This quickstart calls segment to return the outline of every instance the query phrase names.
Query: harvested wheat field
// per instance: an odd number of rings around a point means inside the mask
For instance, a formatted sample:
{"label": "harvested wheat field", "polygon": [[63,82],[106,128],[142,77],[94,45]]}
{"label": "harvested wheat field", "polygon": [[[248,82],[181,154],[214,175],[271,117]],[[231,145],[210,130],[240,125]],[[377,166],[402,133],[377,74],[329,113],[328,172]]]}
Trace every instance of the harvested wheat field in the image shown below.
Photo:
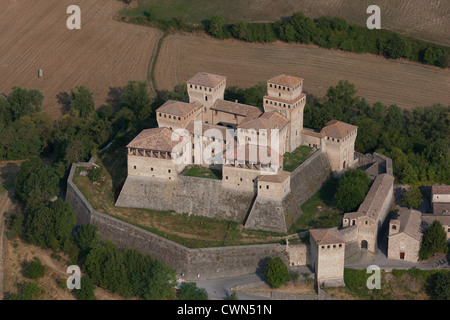
{"label": "harvested wheat field", "polygon": [[[128,80],[147,80],[148,67],[156,42],[162,33],[155,29],[113,21],[114,16],[124,3],[116,0],[80,0],[75,2],[81,9],[81,30],[68,30],[65,24],[70,15],[66,13],[67,7],[75,3],[68,0],[0,0],[0,93],[8,94],[11,88],[15,85],[38,89],[44,92],[45,98],[42,109],[56,118],[61,115],[61,106],[58,102],[57,95],[67,92],[79,85],[85,85],[94,92],[97,107],[104,103],[111,88],[125,86]],[[43,69],[43,78],[38,78],[38,69]]]}
{"label": "harvested wheat field", "polygon": [[156,87],[160,90],[172,90],[175,85],[184,82],[200,71],[219,74],[227,76],[227,86],[249,87],[266,80],[281,72],[305,78],[304,90],[321,98],[330,86],[335,86],[339,80],[348,80],[355,84],[359,96],[364,97],[371,103],[380,101],[388,105],[396,103],[402,108],[407,109],[419,106],[426,106],[436,103],[450,104],[450,71],[407,61],[396,61],[373,55],[351,53],[295,44],[276,43],[270,44],[251,44],[233,40],[221,41],[205,36],[186,34],[172,34],[164,40],[155,70]]}

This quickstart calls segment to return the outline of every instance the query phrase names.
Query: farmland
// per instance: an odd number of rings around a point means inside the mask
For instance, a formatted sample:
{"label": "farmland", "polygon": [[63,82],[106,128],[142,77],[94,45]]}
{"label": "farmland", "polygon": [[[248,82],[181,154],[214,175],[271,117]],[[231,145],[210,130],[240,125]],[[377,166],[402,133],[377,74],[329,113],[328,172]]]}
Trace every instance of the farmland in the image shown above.
{"label": "farmland", "polygon": [[387,105],[397,103],[401,108],[408,109],[439,103],[447,104],[450,100],[450,73],[448,69],[444,70],[407,61],[395,61],[368,54],[357,54],[296,44],[288,44],[279,42],[267,44],[246,43],[234,40],[218,40],[207,36],[177,33],[169,35],[163,42],[155,70],[156,87],[160,90],[172,90],[175,85],[184,82],[199,71],[215,73],[227,76],[227,86],[251,87],[280,73],[288,73],[305,79],[304,88],[306,92],[322,97],[330,86],[335,86],[339,80],[348,80],[355,84],[359,96],[364,97],[371,103],[381,101]]}
{"label": "farmland", "polygon": [[[97,108],[106,102],[110,89],[125,86],[128,80],[147,80],[148,68],[157,40],[161,33],[160,30],[122,23],[112,19],[124,3],[114,0],[81,0],[76,3],[81,9],[81,30],[67,30],[66,21],[69,16],[65,11],[74,1],[62,0],[24,0],[18,1],[0,0],[0,37],[2,45],[0,47],[0,93],[8,94],[11,88],[16,85],[42,90],[45,96],[43,109],[55,118],[61,116],[61,104],[58,104],[58,97],[67,99],[67,92],[79,85],[87,86],[94,92]],[[43,69],[44,78],[38,78],[38,69]]]}
{"label": "farmland", "polygon": [[351,23],[355,23],[361,26],[365,26],[368,15],[365,11],[369,5],[377,5],[381,8],[382,28],[398,32],[412,37],[445,45],[450,45],[450,35],[448,31],[450,27],[450,2],[439,0],[422,1],[418,0],[380,0],[376,1],[366,0],[355,1],[351,0],[257,0],[236,0],[232,1],[210,0],[138,0],[139,7],[131,9],[130,14],[135,15],[142,14],[143,10],[151,10],[158,18],[170,20],[175,18],[192,23],[200,23],[215,14],[223,16],[227,22],[247,21],[252,22],[263,22],[279,20],[299,11],[312,18],[329,15],[345,18]]}

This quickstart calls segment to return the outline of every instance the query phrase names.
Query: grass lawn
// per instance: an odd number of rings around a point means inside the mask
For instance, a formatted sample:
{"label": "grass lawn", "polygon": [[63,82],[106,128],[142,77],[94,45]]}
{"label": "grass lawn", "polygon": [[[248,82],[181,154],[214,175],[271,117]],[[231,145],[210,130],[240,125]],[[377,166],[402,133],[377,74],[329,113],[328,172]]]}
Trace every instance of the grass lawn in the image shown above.
{"label": "grass lawn", "polygon": [[284,159],[283,163],[284,171],[292,172],[296,168],[307,159],[312,152],[313,148],[306,146],[300,146],[292,152],[290,153],[286,153],[283,155]]}
{"label": "grass lawn", "polygon": [[332,178],[315,194],[301,206],[303,213],[300,217],[291,227],[289,231],[292,233],[296,232],[300,232],[314,228],[320,228],[339,227],[341,223],[343,212],[336,208],[334,204],[333,198],[337,185],[338,179]]}
{"label": "grass lawn", "polygon": [[203,167],[198,165],[194,165],[183,175],[188,176],[203,178],[216,179],[221,180],[222,178],[222,173],[220,170],[216,170]]}

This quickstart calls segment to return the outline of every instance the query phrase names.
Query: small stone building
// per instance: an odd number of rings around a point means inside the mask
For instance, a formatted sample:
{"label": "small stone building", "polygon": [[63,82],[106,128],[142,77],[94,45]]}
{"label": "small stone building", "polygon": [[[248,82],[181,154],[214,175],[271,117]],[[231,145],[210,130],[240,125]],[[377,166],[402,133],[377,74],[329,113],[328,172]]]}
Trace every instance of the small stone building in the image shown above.
{"label": "small stone building", "polygon": [[378,247],[377,245],[379,232],[384,221],[393,203],[393,190],[394,176],[387,174],[379,174],[372,184],[365,199],[358,209],[357,212],[345,213],[343,219],[343,227],[349,227],[356,226],[357,230],[355,234],[359,245],[361,249],[366,249],[372,252],[376,253]]}
{"label": "small stone building", "polygon": [[422,235],[421,231],[422,215],[419,211],[409,209],[402,211],[397,219],[392,219],[389,224],[388,247],[388,259],[402,260],[412,262],[418,261]]}
{"label": "small stone building", "polygon": [[315,272],[318,283],[329,287],[344,286],[344,270],[345,248],[345,241],[341,234],[337,228],[331,228],[327,229],[310,229],[310,262],[312,270]]}
{"label": "small stone building", "polygon": [[431,199],[433,211],[434,214],[449,214],[450,216],[450,185],[433,185],[432,188],[432,192]]}

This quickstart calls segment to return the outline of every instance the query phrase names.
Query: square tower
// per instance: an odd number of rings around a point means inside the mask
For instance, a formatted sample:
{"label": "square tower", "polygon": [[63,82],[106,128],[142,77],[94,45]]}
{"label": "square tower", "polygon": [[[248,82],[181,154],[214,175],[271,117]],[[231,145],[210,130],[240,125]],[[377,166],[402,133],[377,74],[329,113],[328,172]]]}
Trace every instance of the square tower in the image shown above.
{"label": "square tower", "polygon": [[288,133],[288,148],[287,152],[291,152],[301,145],[301,133],[303,129],[303,113],[306,101],[306,95],[302,93],[303,83],[303,79],[301,78],[291,76],[284,74],[282,74],[267,80],[267,90],[268,94],[264,97],[263,103],[265,112],[276,111],[284,115],[290,122]]}
{"label": "square tower", "polygon": [[189,97],[189,102],[192,103],[196,101],[200,103],[208,109],[214,104],[217,99],[224,99],[224,93],[226,86],[226,77],[209,73],[202,72],[198,73],[187,81],[187,89]]}
{"label": "square tower", "polygon": [[310,238],[311,266],[315,273],[319,285],[323,284],[330,287],[344,286],[344,270],[345,248],[345,241],[338,229],[335,226],[334,228],[324,229],[314,229],[310,230]]}

